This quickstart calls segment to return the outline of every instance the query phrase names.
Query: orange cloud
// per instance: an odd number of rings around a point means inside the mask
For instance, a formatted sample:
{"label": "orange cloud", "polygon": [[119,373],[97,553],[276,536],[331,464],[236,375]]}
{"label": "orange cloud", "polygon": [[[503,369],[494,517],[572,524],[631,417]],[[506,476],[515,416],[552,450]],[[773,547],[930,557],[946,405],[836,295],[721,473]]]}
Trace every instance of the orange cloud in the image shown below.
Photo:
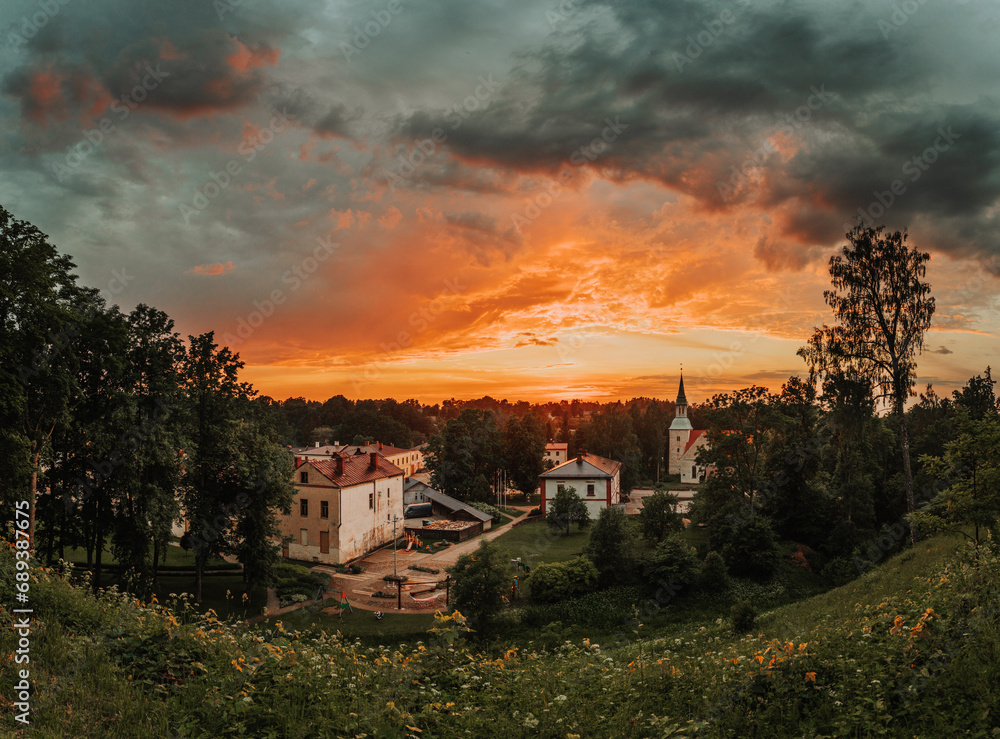
{"label": "orange cloud", "polygon": [[233,270],[235,268],[231,260],[224,263],[218,263],[199,265],[192,268],[186,271],[187,274],[192,274],[204,276],[217,276]]}

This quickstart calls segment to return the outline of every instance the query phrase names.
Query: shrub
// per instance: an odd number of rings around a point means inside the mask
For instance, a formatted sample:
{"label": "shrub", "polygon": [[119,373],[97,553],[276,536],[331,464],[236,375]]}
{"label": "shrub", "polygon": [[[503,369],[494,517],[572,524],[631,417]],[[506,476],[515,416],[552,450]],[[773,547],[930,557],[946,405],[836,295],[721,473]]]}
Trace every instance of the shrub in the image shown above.
{"label": "shrub", "polygon": [[718,593],[727,591],[731,584],[724,558],[717,552],[713,551],[708,554],[702,566],[699,583],[704,590]]}
{"label": "shrub", "polygon": [[553,603],[584,594],[593,590],[597,583],[598,571],[591,561],[583,556],[565,562],[547,563],[539,564],[532,572],[527,581],[533,599],[542,603]]}
{"label": "shrub", "polygon": [[351,574],[360,574],[363,572],[363,568],[358,564],[354,563],[347,568]]}
{"label": "shrub", "polygon": [[535,507],[529,511],[528,516],[531,517],[536,516],[540,516],[541,514],[541,508],[539,507]]}
{"label": "shrub", "polygon": [[830,582],[833,586],[841,586],[857,578],[859,574],[858,570],[854,563],[850,559],[843,557],[838,557],[829,561],[820,572],[821,576]]}
{"label": "shrub", "polygon": [[748,632],[753,628],[757,614],[756,609],[748,602],[744,600],[740,600],[732,607],[730,615],[733,631],[738,634],[744,634]]}
{"label": "shrub", "polygon": [[682,540],[675,536],[669,536],[660,543],[653,555],[643,562],[643,570],[647,580],[647,584],[655,588],[662,582],[684,586],[688,586],[696,582],[699,572],[699,563],[696,553]]}
{"label": "shrub", "polygon": [[394,575],[392,574],[385,574],[382,579],[386,582],[404,582],[408,580],[408,576],[403,574]]}
{"label": "shrub", "polygon": [[765,580],[771,577],[777,568],[780,558],[775,536],[769,520],[764,515],[745,516],[737,514],[715,522],[712,526],[711,538],[712,548],[720,551],[733,575]]}
{"label": "shrub", "polygon": [[284,606],[292,602],[301,602],[289,600],[296,595],[302,595],[301,601],[317,597],[329,581],[329,574],[313,572],[305,566],[287,563],[280,563],[276,568],[276,573],[277,578],[276,589],[279,600]]}
{"label": "shrub", "polygon": [[467,501],[468,505],[478,510],[491,516],[494,521],[499,521],[504,514],[497,508],[489,504],[478,501]]}

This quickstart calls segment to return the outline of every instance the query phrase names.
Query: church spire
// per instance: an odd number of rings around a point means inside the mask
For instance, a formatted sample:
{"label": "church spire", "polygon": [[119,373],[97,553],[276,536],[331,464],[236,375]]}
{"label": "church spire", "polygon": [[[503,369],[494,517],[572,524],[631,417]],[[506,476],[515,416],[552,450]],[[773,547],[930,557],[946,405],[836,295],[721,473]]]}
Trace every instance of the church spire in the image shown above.
{"label": "church spire", "polygon": [[681,369],[679,388],[678,395],[676,401],[676,405],[687,405],[687,402],[685,394],[683,376],[683,370]]}

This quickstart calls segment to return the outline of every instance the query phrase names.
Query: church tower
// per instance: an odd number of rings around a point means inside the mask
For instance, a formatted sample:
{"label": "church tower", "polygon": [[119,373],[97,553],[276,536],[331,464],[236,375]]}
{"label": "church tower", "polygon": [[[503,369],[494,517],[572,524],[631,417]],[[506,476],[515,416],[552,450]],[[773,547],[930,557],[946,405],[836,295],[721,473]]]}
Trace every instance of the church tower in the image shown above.
{"label": "church tower", "polygon": [[683,372],[681,371],[678,395],[676,401],[675,417],[670,426],[668,433],[668,474],[681,474],[680,460],[690,439],[693,428],[691,423],[687,416],[687,402],[684,389]]}

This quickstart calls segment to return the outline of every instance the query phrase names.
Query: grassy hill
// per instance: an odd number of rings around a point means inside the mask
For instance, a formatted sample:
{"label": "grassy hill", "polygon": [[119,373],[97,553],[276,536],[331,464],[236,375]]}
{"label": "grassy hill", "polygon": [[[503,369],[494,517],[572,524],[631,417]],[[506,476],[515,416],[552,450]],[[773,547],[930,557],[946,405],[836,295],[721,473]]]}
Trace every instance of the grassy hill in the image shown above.
{"label": "grassy hill", "polygon": [[[547,644],[528,628],[520,645],[484,648],[467,641],[462,616],[442,617],[422,640],[380,647],[328,633],[296,632],[276,621],[250,631],[195,612],[183,602],[139,604],[129,597],[111,592],[98,600],[54,571],[38,572],[30,590],[36,615],[31,632],[32,728],[18,731],[7,710],[10,692],[4,691],[4,734],[52,737],[314,737],[318,736],[375,737],[665,737],[1000,736],[1000,651],[997,556],[983,551],[978,558],[953,538],[922,542],[846,586],[762,614],[752,634],[736,636],[724,619],[624,626],[617,645],[584,638]],[[9,655],[16,649],[11,612],[0,611],[0,646]],[[6,547],[0,558],[0,589],[13,593],[13,560]],[[15,663],[0,661],[0,680],[6,687],[15,684]]]}

